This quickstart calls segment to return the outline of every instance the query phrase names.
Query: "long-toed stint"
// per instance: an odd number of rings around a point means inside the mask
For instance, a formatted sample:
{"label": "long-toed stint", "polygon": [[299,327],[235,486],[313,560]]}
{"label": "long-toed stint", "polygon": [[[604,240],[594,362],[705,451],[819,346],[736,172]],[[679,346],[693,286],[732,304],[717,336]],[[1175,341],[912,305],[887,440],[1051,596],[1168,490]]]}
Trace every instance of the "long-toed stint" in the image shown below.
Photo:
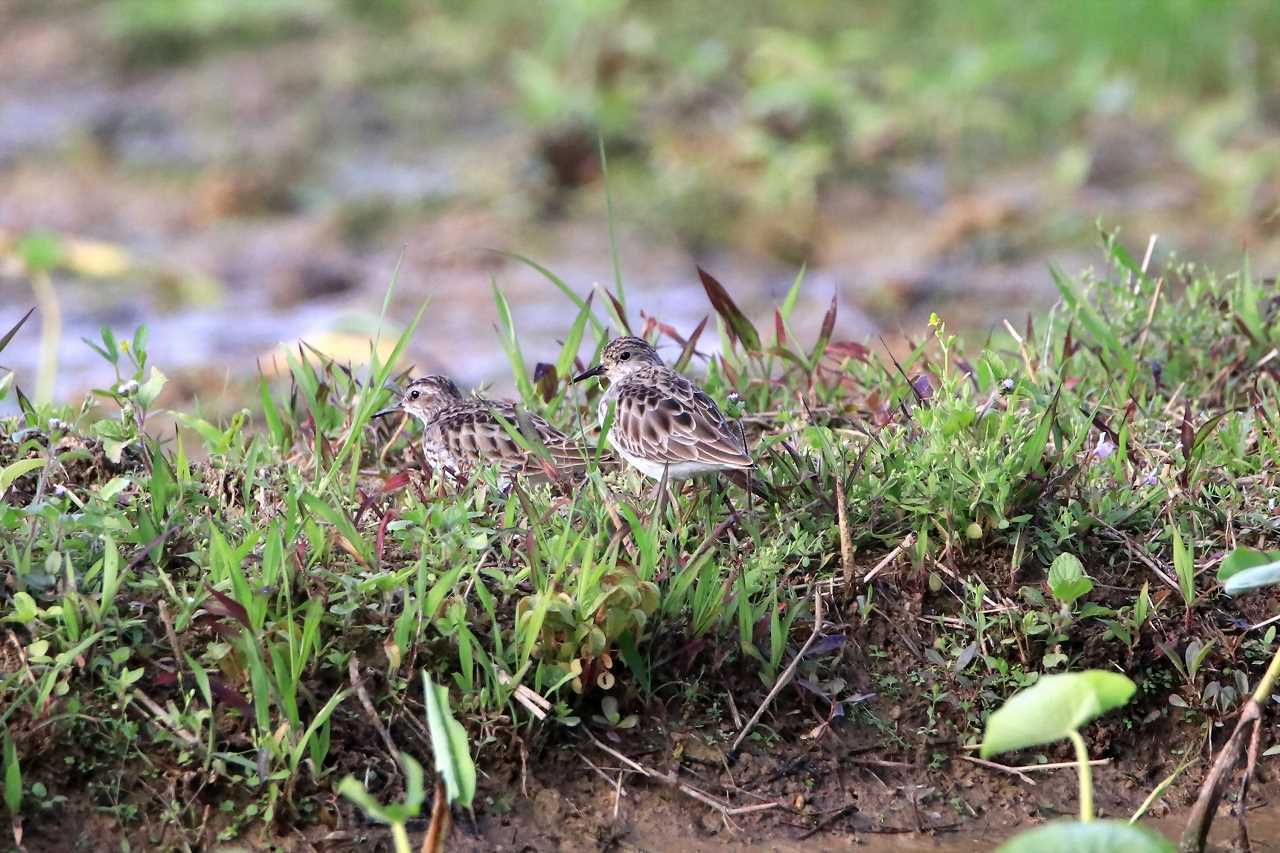
{"label": "long-toed stint", "polygon": [[712,472],[724,472],[741,485],[750,484],[746,474],[754,466],[740,431],[726,419],[712,399],[699,387],[664,364],[655,349],[640,337],[618,337],[604,347],[600,364],[575,376],[575,382],[603,375],[610,385],[599,401],[598,416],[603,427],[611,403],[616,407],[609,442],[627,462],[653,480],[681,479]]}
{"label": "long-toed stint", "polygon": [[[548,473],[537,450],[538,443],[546,450],[546,459],[558,472],[579,473],[586,468],[591,452],[532,412],[519,412],[511,401],[495,401],[477,397],[465,398],[451,379],[438,375],[427,375],[411,381],[396,404],[373,415],[379,417],[401,411],[416,417],[424,427],[422,446],[428,463],[434,468],[470,477],[477,465],[496,464],[504,478],[520,474],[544,479]],[[526,430],[534,432],[533,453],[514,439],[502,421],[518,433],[527,435]]]}

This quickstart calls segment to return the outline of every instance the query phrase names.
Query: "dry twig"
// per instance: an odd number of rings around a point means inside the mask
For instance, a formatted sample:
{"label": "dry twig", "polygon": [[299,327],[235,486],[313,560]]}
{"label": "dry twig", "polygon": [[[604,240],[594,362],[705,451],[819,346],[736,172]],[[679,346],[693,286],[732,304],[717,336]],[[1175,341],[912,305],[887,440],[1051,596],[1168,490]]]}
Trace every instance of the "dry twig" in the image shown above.
{"label": "dry twig", "polygon": [[898,546],[897,546],[876,564],[863,578],[863,583],[868,583],[875,578],[878,574],[891,565],[908,549],[914,544],[915,539],[914,534],[909,533]]}
{"label": "dry twig", "polygon": [[[971,756],[963,755],[961,759],[980,766],[1017,776],[1023,781],[1033,786],[1037,783],[1025,774],[1029,772],[1073,768],[1078,767],[1077,762],[1059,762],[1034,765],[1013,766],[1002,764]],[[1089,762],[1090,766],[1102,766],[1109,763],[1111,759],[1096,759]]]}
{"label": "dry twig", "polygon": [[361,705],[379,734],[393,761],[397,760],[400,752],[375,710],[359,671],[359,663],[354,654],[349,660],[349,678]]}
{"label": "dry twig", "polygon": [[771,801],[749,806],[734,807],[704,792],[681,781],[673,774],[665,774],[644,766],[608,746],[587,731],[587,735],[598,748],[620,761],[628,768],[649,778],[674,788],[684,794],[709,806],[719,812],[725,818],[762,811],[779,807],[781,803]]}
{"label": "dry twig", "polygon": [[774,698],[792,679],[800,662],[816,640],[821,630],[823,622],[823,603],[820,589],[815,589],[814,598],[814,620],[813,629],[810,636],[787,668],[778,679],[762,703],[735,739],[729,751],[729,760],[732,762],[741,743],[757,723]]}

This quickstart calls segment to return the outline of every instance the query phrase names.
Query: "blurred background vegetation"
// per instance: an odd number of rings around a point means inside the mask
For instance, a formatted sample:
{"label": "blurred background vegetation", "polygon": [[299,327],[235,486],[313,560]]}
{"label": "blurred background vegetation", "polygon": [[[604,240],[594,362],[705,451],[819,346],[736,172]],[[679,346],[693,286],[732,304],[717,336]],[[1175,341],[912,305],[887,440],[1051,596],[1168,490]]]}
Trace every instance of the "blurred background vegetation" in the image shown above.
{"label": "blurred background vegetation", "polygon": [[303,338],[336,355],[360,358],[392,272],[402,264],[392,314],[403,319],[427,294],[433,299],[413,355],[420,368],[445,368],[466,382],[500,379],[504,362],[492,339],[491,277],[509,294],[531,359],[565,330],[561,296],[533,270],[486,249],[521,252],[553,269],[579,291],[613,278],[599,141],[606,151],[620,261],[633,306],[687,331],[706,312],[693,264],[708,266],[761,321],[804,263],[811,278],[795,322],[816,318],[836,291],[843,335],[911,335],[935,309],[955,328],[982,331],[1051,302],[1050,261],[1074,272],[1098,259],[1097,224],[1117,228],[1138,258],[1155,232],[1157,264],[1174,257],[1236,267],[1245,252],[1268,275],[1280,259],[1280,8],[1273,0],[1022,4],[1011,0],[814,3],[577,0],[515,4],[493,0],[8,0],[0,15],[0,327],[11,325],[37,298],[32,279],[45,271],[63,317],[59,392],[70,394],[93,382],[94,354],[78,341],[105,322],[122,334],[150,322],[153,361],[181,371],[188,394],[250,373],[277,342]]}

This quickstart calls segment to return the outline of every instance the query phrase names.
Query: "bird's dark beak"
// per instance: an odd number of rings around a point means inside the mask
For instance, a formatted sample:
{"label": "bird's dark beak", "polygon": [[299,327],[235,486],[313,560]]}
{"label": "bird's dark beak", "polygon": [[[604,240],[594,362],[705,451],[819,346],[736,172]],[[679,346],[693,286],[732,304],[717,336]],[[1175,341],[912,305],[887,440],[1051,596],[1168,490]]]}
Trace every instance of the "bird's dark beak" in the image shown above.
{"label": "bird's dark beak", "polygon": [[399,400],[394,405],[377,412],[372,415],[372,419],[376,419],[400,412],[402,411]]}
{"label": "bird's dark beak", "polygon": [[599,376],[604,373],[604,368],[603,363],[582,372],[575,376],[573,380],[574,383],[580,382],[590,378]]}

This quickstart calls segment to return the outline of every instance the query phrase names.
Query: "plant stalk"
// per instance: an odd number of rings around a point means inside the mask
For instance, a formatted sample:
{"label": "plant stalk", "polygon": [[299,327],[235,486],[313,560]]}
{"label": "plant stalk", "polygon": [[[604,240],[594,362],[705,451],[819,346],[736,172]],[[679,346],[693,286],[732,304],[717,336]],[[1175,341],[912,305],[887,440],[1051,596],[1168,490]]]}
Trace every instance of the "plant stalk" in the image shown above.
{"label": "plant stalk", "polygon": [[[1179,849],[1185,853],[1199,853],[1205,849],[1213,819],[1225,788],[1246,749],[1246,736],[1252,739],[1261,723],[1262,711],[1269,699],[1280,676],[1280,648],[1278,648],[1257,687],[1242,709],[1236,728],[1221,750],[1204,780],[1182,836]],[[1244,790],[1252,773],[1254,761],[1250,760],[1245,766]],[[1243,799],[1240,803],[1242,821],[1247,812]]]}
{"label": "plant stalk", "polygon": [[49,274],[39,270],[32,275],[33,292],[40,310],[42,326],[35,398],[36,405],[46,405],[52,402],[57,377],[59,353],[58,349],[62,331],[62,318],[59,302]]}
{"label": "plant stalk", "polygon": [[1267,669],[1252,696],[1252,700],[1262,707],[1266,707],[1266,704],[1274,690],[1276,682],[1280,677],[1280,647],[1278,647]]}
{"label": "plant stalk", "polygon": [[1076,731],[1072,731],[1068,734],[1075,748],[1078,768],[1080,795],[1080,821],[1084,823],[1092,821],[1094,816],[1092,773],[1086,744],[1082,736]]}
{"label": "plant stalk", "polygon": [[398,821],[391,824],[394,850],[398,853],[412,853],[412,846],[404,823]]}

